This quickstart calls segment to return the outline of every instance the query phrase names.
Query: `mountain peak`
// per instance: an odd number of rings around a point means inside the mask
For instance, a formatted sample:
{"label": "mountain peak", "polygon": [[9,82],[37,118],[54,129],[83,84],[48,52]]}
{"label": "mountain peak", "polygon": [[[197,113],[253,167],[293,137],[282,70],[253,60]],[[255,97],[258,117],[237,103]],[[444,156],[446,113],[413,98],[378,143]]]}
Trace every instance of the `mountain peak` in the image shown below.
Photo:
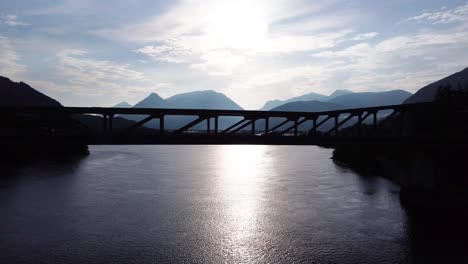
{"label": "mountain peak", "polygon": [[354,93],[354,92],[349,90],[343,89],[338,89],[333,92],[333,93],[329,95],[329,99],[332,99],[338,96],[340,96],[346,94]]}
{"label": "mountain peak", "polygon": [[153,92],[152,92],[146,97],[149,98],[155,98],[162,99],[162,97],[160,97],[157,93]]}
{"label": "mountain peak", "polygon": [[132,105],[125,101],[121,102],[111,107],[118,108],[131,108],[132,106]]}
{"label": "mountain peak", "polygon": [[217,92],[213,90],[203,90],[199,91],[194,91],[175,95],[166,99],[164,103],[165,107],[170,108],[182,108],[205,109],[220,109],[241,110],[242,108],[229,98],[225,94]]}
{"label": "mountain peak", "polygon": [[138,103],[133,106],[135,108],[156,108],[160,107],[160,104],[165,100],[157,94],[153,92],[148,95],[148,96]]}

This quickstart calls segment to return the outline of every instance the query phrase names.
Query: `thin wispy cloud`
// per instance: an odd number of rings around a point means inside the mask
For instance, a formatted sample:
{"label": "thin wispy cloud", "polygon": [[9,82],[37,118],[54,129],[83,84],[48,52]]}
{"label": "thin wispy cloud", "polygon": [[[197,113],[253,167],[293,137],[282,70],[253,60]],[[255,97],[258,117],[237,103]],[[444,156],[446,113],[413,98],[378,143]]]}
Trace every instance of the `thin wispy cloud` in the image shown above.
{"label": "thin wispy cloud", "polygon": [[75,93],[85,95],[91,95],[95,96],[99,95],[118,94],[123,96],[128,95],[129,91],[143,90],[144,91],[150,91],[157,84],[150,85],[148,81],[141,72],[131,69],[129,65],[125,64],[118,64],[114,62],[103,60],[88,59],[86,51],[74,49],[60,51],[57,55],[57,60],[56,75],[59,79],[63,79],[66,87]]}
{"label": "thin wispy cloud", "polygon": [[368,32],[370,33],[365,33],[359,34],[353,37],[353,40],[359,41],[364,40],[371,39],[377,36],[380,33],[374,32]]}
{"label": "thin wispy cloud", "polygon": [[4,25],[13,27],[16,26],[26,26],[31,25],[27,23],[19,20],[17,16],[18,15],[7,14],[9,15],[0,15],[0,25]]}
{"label": "thin wispy cloud", "polygon": [[9,77],[13,78],[17,78],[21,76],[24,72],[26,70],[26,66],[20,63],[20,57],[14,48],[9,38],[0,35],[0,74]]}
{"label": "thin wispy cloud", "polygon": [[420,23],[425,22],[429,22],[433,24],[443,24],[461,22],[468,22],[468,3],[454,8],[449,9],[445,7],[432,11],[427,11],[419,15],[411,17],[407,20],[411,21],[415,21]]}
{"label": "thin wispy cloud", "polygon": [[186,56],[190,55],[190,51],[182,47],[178,46],[178,41],[167,40],[162,43],[155,45],[147,45],[141,48],[134,50],[134,52],[144,54],[148,56],[155,61],[173,63],[181,63],[185,61]]}

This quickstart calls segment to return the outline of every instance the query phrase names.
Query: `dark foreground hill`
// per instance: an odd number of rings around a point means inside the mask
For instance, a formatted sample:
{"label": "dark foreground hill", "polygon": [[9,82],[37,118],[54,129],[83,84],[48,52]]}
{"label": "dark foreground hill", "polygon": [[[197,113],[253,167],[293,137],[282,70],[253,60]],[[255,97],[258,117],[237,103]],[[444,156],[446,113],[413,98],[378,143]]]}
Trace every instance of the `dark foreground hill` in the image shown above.
{"label": "dark foreground hill", "polygon": [[54,99],[49,97],[34,89],[26,83],[22,82],[14,82],[7,78],[0,75],[0,106],[29,106],[52,107],[57,107],[62,106],[59,102]]}
{"label": "dark foreground hill", "polygon": [[[13,115],[15,116],[2,115],[0,135],[5,138],[12,133],[21,133],[25,131],[34,134],[52,133],[50,128],[76,131],[79,130],[86,130],[83,132],[100,133],[102,129],[102,117],[90,115],[81,115],[65,116],[58,118],[41,118],[36,115]],[[16,145],[5,143],[1,145],[2,159],[13,161],[12,166],[17,161],[29,160],[43,156],[51,156],[64,157],[87,154],[88,150],[87,146],[82,144],[50,144],[46,145],[41,142]],[[45,95],[23,82],[14,82],[7,78],[0,76],[0,107],[63,107],[58,101]],[[120,117],[115,117],[113,123],[116,130],[128,127],[135,123]],[[149,130],[146,128],[139,128],[139,130]],[[8,162],[3,163],[8,165]]]}
{"label": "dark foreground hill", "polygon": [[[1,144],[2,162],[5,166],[14,166],[18,163],[48,155],[53,155],[59,157],[63,157],[87,154],[88,150],[87,145],[77,144],[72,144],[65,146],[57,144],[49,145],[45,145],[38,141],[37,144],[26,144],[14,145],[6,143]],[[59,102],[43,94],[22,82],[14,82],[7,78],[0,76],[0,107],[12,107],[16,106],[23,107],[63,107]],[[75,126],[76,122],[69,118],[62,119],[53,121],[49,120],[40,120],[33,116],[16,116],[3,115],[1,120],[2,124],[2,129],[0,132],[0,136],[7,137],[9,133],[21,133],[24,129],[37,135],[49,132],[46,127],[50,125],[54,122],[58,122],[61,124],[53,124],[55,126],[66,128]]]}
{"label": "dark foreground hill", "polygon": [[451,87],[451,89],[456,90],[460,89],[463,90],[468,90],[468,68],[463,69],[465,70],[460,71],[442,79],[432,83],[420,89],[412,96],[407,99],[404,103],[413,103],[430,102],[436,99],[437,92],[440,87]]}
{"label": "dark foreground hill", "polygon": [[[467,104],[468,87],[463,85],[468,72],[467,69],[422,88],[404,102],[409,103],[434,102],[434,104],[418,111],[413,111],[403,114],[396,114],[393,119],[381,125],[376,129],[369,127],[360,130],[371,131],[375,135],[400,134],[407,140],[400,143],[391,141],[377,144],[358,144],[338,145],[334,146],[333,159],[342,165],[344,164],[362,173],[383,175],[401,186],[400,198],[405,206],[413,206],[429,208],[433,206],[460,206],[460,203],[468,204],[468,179],[466,175],[466,154],[468,147],[465,136],[468,132],[468,122],[465,112],[461,111],[445,112],[450,109],[465,108]],[[352,132],[354,128],[350,127],[348,131]]]}

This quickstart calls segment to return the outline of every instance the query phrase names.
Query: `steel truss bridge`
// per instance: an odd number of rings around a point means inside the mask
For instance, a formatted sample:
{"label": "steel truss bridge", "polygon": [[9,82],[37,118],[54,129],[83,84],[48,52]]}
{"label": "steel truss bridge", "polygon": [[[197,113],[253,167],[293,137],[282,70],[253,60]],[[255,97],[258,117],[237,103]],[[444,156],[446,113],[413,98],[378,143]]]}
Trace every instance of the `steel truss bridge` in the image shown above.
{"label": "steel truss bridge", "polygon": [[[93,145],[158,144],[249,144],[328,145],[352,143],[412,143],[425,144],[437,142],[460,144],[467,141],[468,107],[431,103],[421,103],[372,107],[315,112],[248,111],[238,110],[163,109],[137,108],[64,107],[0,107],[0,114],[4,119],[0,127],[0,144],[43,143],[73,144],[78,143]],[[175,117],[184,117],[184,122],[176,128],[169,126],[168,120]],[[127,121],[122,117],[134,116],[136,121]],[[232,120],[227,126],[225,120],[221,126],[220,119]],[[157,125],[152,128],[146,126],[150,122]],[[455,123],[456,129],[452,128]]]}

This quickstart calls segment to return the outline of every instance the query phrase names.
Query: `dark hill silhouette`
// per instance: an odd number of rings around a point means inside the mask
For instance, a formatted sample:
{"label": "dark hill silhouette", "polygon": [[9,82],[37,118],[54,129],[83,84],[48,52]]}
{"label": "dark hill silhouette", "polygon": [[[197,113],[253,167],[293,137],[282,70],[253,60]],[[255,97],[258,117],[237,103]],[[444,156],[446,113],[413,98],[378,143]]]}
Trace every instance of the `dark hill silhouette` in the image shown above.
{"label": "dark hill silhouette", "polygon": [[[7,78],[0,76],[0,107],[5,106],[45,107],[62,107],[62,105],[56,100],[36,90],[24,82],[14,82]],[[12,123],[27,129],[36,130],[42,134],[42,130],[41,126],[45,126],[49,125],[55,127],[79,129],[88,129],[100,132],[102,128],[102,117],[89,115],[75,115],[72,117],[65,117],[59,120],[48,120],[47,123],[38,124],[37,120],[29,118],[20,119],[19,117],[12,117]],[[115,117],[113,122],[114,127],[118,129],[128,127],[135,123],[120,117]],[[3,117],[7,119],[11,117]],[[8,123],[4,119],[4,123]]]}
{"label": "dark hill silhouette", "polygon": [[435,100],[438,89],[442,86],[446,87],[449,86],[453,89],[457,89],[460,87],[463,89],[468,89],[468,68],[466,68],[459,72],[453,74],[438,81],[432,83],[420,89],[413,95],[403,102],[406,103],[413,103],[430,102]]}
{"label": "dark hill silhouette", "polygon": [[27,84],[23,82],[14,82],[7,78],[0,75],[0,106],[41,106],[54,107],[63,106],[57,101],[47,96],[36,90]]}
{"label": "dark hill silhouette", "polygon": [[[36,144],[23,144],[17,145],[5,143],[0,145],[2,160],[3,161],[0,167],[6,166],[10,166],[14,167],[43,156],[53,156],[63,158],[78,155],[83,155],[88,153],[88,149],[86,145],[80,144],[74,144],[66,145],[59,144],[45,145],[38,141]],[[0,76],[0,107],[63,107],[59,102],[45,95],[23,82],[14,82],[7,78]],[[4,135],[7,136],[12,133],[20,133],[25,130],[36,135],[50,133],[49,127],[53,127],[61,129],[75,127],[76,123],[71,118],[39,119],[33,116],[11,115],[6,114],[2,116],[2,128],[0,131],[0,136]]]}
{"label": "dark hill silhouette", "polygon": [[390,90],[392,91],[376,92],[363,92],[346,94],[338,96],[328,101],[328,102],[337,104],[345,106],[348,108],[373,107],[374,106],[391,105],[400,104],[404,102],[407,98],[411,96],[411,93],[403,90]]}
{"label": "dark hill silhouette", "polygon": [[118,108],[132,108],[133,106],[127,102],[123,101],[124,102],[121,102],[111,107]]}

